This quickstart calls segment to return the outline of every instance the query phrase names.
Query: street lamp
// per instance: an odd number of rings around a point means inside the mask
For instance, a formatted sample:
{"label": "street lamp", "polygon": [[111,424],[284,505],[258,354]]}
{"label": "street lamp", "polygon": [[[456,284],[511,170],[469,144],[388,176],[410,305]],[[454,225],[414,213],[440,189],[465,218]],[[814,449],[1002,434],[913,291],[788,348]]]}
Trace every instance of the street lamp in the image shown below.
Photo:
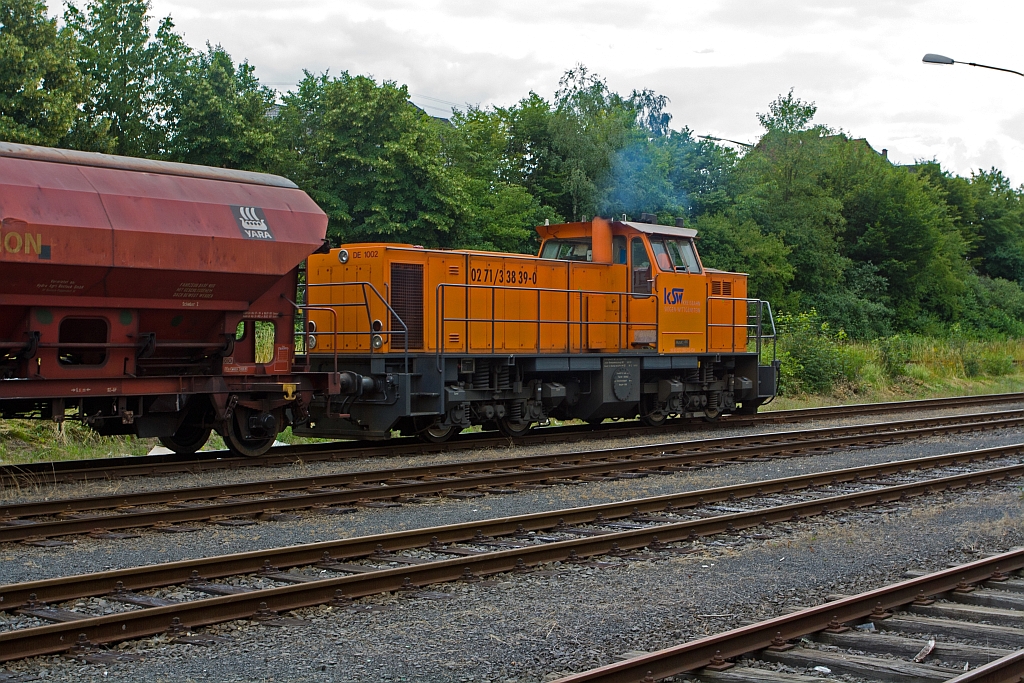
{"label": "street lamp", "polygon": [[971,62],[958,62],[946,56],[930,53],[923,56],[922,61],[927,64],[945,65],[962,64],[966,64],[970,66],[1012,73],[1024,77],[1024,73],[1018,71],[997,67],[989,66]]}

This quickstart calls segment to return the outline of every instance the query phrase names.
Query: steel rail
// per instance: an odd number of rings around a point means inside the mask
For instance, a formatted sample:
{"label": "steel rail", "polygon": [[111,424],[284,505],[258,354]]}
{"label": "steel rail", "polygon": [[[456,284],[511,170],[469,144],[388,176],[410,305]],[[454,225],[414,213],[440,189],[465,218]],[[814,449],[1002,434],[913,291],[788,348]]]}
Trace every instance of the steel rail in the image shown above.
{"label": "steel rail", "polygon": [[1024,650],[1019,650],[1011,654],[948,680],[946,683],[1020,683],[1024,678]]}
{"label": "steel rail", "polygon": [[[545,444],[575,441],[581,436],[594,439],[670,433],[690,429],[696,424],[708,426],[706,422],[683,419],[674,419],[658,427],[647,427],[634,420],[608,424],[599,429],[586,425],[536,429],[522,437],[514,438],[487,433],[465,434],[443,444],[424,443],[413,437],[402,437],[379,445],[356,441],[293,445],[276,447],[260,458],[235,457],[228,451],[205,451],[187,456],[176,455],[128,456],[87,460],[61,461],[0,466],[0,483],[28,481],[47,483],[210,471],[291,464],[299,460],[307,462],[422,454],[518,444]],[[761,424],[780,424],[840,416],[865,415],[914,410],[933,410],[954,407],[1009,403],[1024,401],[1024,392],[865,404],[857,404],[766,412],[751,416],[728,415],[714,423],[725,428]]]}
{"label": "steel rail", "polygon": [[268,559],[275,567],[284,568],[316,563],[326,551],[336,558],[350,559],[367,556],[379,548],[391,552],[427,546],[436,538],[443,543],[470,541],[479,533],[486,536],[502,536],[522,530],[538,532],[561,524],[581,524],[620,519],[641,514],[690,508],[702,505],[800,490],[934,468],[969,464],[1024,454],[1024,444],[1005,446],[868,465],[631,500],[501,518],[256,551],[83,575],[79,577],[49,579],[0,587],[0,609],[12,609],[25,603],[34,592],[40,600],[51,602],[102,594],[112,589],[121,580],[128,589],[151,588],[186,581],[195,570],[208,579],[258,571]]}
{"label": "steel rail", "polygon": [[533,467],[570,462],[577,463],[587,460],[633,458],[642,456],[691,453],[706,454],[706,461],[720,460],[724,457],[751,457],[760,454],[759,447],[768,442],[772,447],[848,436],[914,430],[908,436],[921,436],[920,430],[969,428],[974,429],[1011,427],[1024,421],[1024,409],[999,412],[928,418],[784,432],[773,432],[687,441],[677,441],[576,452],[479,460],[312,476],[141,492],[91,496],[0,505],[0,519],[47,515],[140,505],[168,503],[228,496],[269,494],[320,487],[376,483],[425,477],[458,476],[498,469]]}
{"label": "steel rail", "polygon": [[[83,638],[92,643],[106,643],[162,633],[176,623],[190,628],[254,616],[262,610],[287,611],[339,600],[451,581],[470,576],[489,575],[547,563],[648,547],[656,550],[666,543],[685,541],[709,535],[733,532],[776,522],[792,521],[842,510],[906,500],[910,497],[1024,476],[1024,463],[981,471],[929,479],[911,483],[694,520],[478,554],[437,561],[226,596],[0,633],[0,661],[64,651]],[[458,527],[491,527],[506,534],[534,526],[527,518],[508,518]],[[598,520],[592,507],[560,513],[565,523],[584,523]],[[117,574],[129,579],[132,570],[103,573],[107,593],[116,586]],[[828,614],[846,620],[863,616],[859,611],[851,612],[829,604]],[[9,608],[16,603],[5,598],[12,591],[24,591],[26,583],[0,589],[3,604]],[[992,574],[960,571],[954,574],[958,580],[982,580]],[[96,575],[50,580],[54,582],[96,581]],[[1024,551],[1020,552],[1022,564],[996,563],[1002,570],[1024,566]],[[904,582],[916,587],[906,602],[920,594],[920,579]],[[551,521],[549,515],[540,528],[549,528]],[[366,543],[366,539],[352,539],[349,543]],[[431,530],[443,535],[448,527]],[[632,501],[639,510],[644,501]],[[573,511],[584,519],[571,519]],[[156,567],[140,568],[144,571],[160,570]],[[261,553],[245,553],[251,558]]]}
{"label": "steel rail", "polygon": [[[621,662],[561,678],[555,683],[638,683],[644,680],[655,680],[698,669],[710,663],[716,656],[726,660],[769,647],[779,637],[790,640],[827,628],[833,620],[842,623],[868,618],[877,610],[893,609],[909,603],[921,596],[930,596],[954,590],[961,582],[976,583],[990,579],[995,573],[1021,569],[1024,565],[1024,549],[1019,549],[818,606],[697,640]],[[989,683],[1018,681],[1024,656],[1020,652],[951,680]],[[992,673],[1000,662],[1017,667],[1017,678],[989,677],[973,677],[987,667]]]}
{"label": "steel rail", "polygon": [[[771,433],[750,437],[730,437],[705,441],[618,448],[589,452],[458,463],[446,465],[221,486],[0,506],[0,518],[9,521],[0,527],[0,543],[106,530],[128,529],[162,524],[209,520],[214,517],[252,515],[321,506],[348,505],[377,500],[391,500],[457,491],[559,481],[626,471],[648,474],[669,468],[740,458],[751,459],[847,446],[872,444],[957,432],[1013,427],[1024,424],[1024,410],[973,416],[934,418],[796,432]],[[165,509],[127,510],[123,513],[17,524],[13,523],[15,517],[175,501],[206,499],[222,495],[226,500]],[[251,500],[231,500],[234,495],[275,492],[285,495]],[[354,484],[356,488],[323,490],[327,487]],[[1007,414],[1012,416],[1006,419],[989,419]],[[746,445],[758,437],[764,442]],[[419,481],[411,480],[415,477],[429,477]],[[288,493],[303,488],[302,493]]]}

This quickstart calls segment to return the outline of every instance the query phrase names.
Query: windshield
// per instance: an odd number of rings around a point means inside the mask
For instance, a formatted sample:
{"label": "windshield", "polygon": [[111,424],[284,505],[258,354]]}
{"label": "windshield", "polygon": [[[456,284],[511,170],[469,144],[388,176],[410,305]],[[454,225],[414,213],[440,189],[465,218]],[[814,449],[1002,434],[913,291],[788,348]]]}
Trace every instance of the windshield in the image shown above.
{"label": "windshield", "polygon": [[544,243],[540,258],[576,261],[592,261],[592,256],[591,240],[587,239],[572,240],[550,239]]}
{"label": "windshield", "polygon": [[656,236],[651,236],[650,243],[660,270],[674,272],[697,273],[701,272],[692,240],[684,238],[675,238]]}

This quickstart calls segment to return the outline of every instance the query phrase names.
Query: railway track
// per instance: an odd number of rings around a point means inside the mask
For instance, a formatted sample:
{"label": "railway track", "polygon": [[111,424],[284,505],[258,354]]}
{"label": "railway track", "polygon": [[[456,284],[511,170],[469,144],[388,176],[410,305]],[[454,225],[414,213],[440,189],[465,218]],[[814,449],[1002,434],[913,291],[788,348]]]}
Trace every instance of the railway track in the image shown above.
{"label": "railway track", "polygon": [[381,506],[420,502],[428,496],[474,497],[515,492],[527,488],[664,474],[721,463],[747,462],[843,448],[872,446],[944,434],[1024,426],[1024,409],[962,416],[928,418],[834,428],[771,433],[580,452],[497,459],[245,483],[0,505],[0,542],[21,541],[48,546],[64,542],[46,539],[89,532],[95,537],[125,537],[116,531],[149,527],[168,532],[181,532],[195,527],[181,527],[182,523],[211,521],[225,525],[253,524],[256,516],[271,520],[292,510],[310,510],[328,515],[354,511],[351,506]]}
{"label": "railway track", "polygon": [[[280,620],[280,612],[329,603],[340,608],[359,609],[352,599],[390,591],[420,591],[422,586],[513,571],[527,571],[552,562],[589,562],[596,556],[651,558],[670,553],[687,552],[689,542],[717,534],[738,534],[749,529],[837,513],[852,515],[859,509],[890,504],[905,505],[922,496],[974,486],[996,486],[1024,475],[1024,444],[797,476],[663,496],[460,524],[9,585],[0,587],[0,608],[30,620],[22,627],[0,633],[0,662],[69,650],[83,657],[118,657],[117,653],[96,650],[99,645],[162,633],[189,642],[212,642],[218,639],[193,632],[201,626],[239,619]],[[89,613],[83,599],[100,595],[123,611],[102,616]],[[845,621],[859,616],[836,608],[831,612]],[[183,600],[171,600],[161,590],[170,585]],[[1018,564],[999,564],[1002,571],[1024,566],[1024,550]],[[965,580],[976,580],[976,573],[964,572]]]}
{"label": "railway track", "polygon": [[[818,675],[851,676],[864,680],[951,683],[1019,683],[1024,677],[1024,584],[1019,572],[1024,565],[1024,548],[911,579],[854,596],[839,596],[831,602],[621,662],[559,679],[556,683],[649,683],[681,675],[706,683],[811,683],[822,680]],[[790,673],[801,669],[811,674]],[[781,663],[788,671],[777,670]]]}
{"label": "railway track", "polygon": [[[582,436],[593,439],[666,434],[691,429],[695,424],[708,425],[702,421],[676,419],[656,428],[643,426],[637,421],[614,422],[597,429],[587,425],[537,429],[523,437],[515,439],[489,432],[462,435],[444,444],[429,444],[410,437],[398,438],[386,443],[368,445],[363,442],[335,442],[275,447],[262,458],[233,457],[228,451],[205,451],[189,456],[171,455],[131,456],[85,460],[44,462],[0,467],[0,484],[34,483],[39,484],[166,474],[203,472],[216,470],[288,465],[298,461],[311,462],[419,454],[523,444],[546,444],[576,441]],[[764,424],[784,424],[833,417],[879,414],[911,410],[935,410],[968,406],[991,405],[1024,401],[1024,393],[1000,394],[839,406],[766,412],[751,416],[729,415],[716,423],[730,427]]]}

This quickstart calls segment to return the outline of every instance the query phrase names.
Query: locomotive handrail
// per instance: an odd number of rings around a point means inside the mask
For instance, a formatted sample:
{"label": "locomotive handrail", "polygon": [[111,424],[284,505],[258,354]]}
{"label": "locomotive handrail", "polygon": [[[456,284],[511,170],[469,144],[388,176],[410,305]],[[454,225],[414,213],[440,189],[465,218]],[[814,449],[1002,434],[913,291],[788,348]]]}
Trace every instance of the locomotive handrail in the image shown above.
{"label": "locomotive handrail", "polygon": [[[326,311],[330,312],[333,318],[332,328],[337,331],[338,323],[338,319],[337,312],[332,308],[318,305],[298,304],[283,296],[282,297],[298,310],[302,311],[317,310]],[[308,330],[308,323],[304,322],[303,325],[305,329],[301,334],[303,341],[303,347],[308,360],[309,353],[308,336],[313,335]],[[333,354],[334,374],[338,374],[338,361],[337,344],[332,344]],[[297,334],[293,336],[301,336]],[[308,369],[308,362],[306,366]],[[336,339],[336,337],[331,338]]]}
{"label": "locomotive handrail", "polygon": [[[759,359],[761,354],[764,341],[771,340],[773,344],[773,361],[775,360],[776,354],[777,333],[771,308],[769,301],[759,299],[736,297],[708,296],[707,337],[710,345],[710,328],[742,328],[747,330],[747,344],[753,339],[755,343],[755,349]],[[747,324],[736,324],[736,305],[730,306],[731,316],[731,321],[726,323],[716,323],[712,321],[714,308],[709,302],[714,301],[745,302],[747,306]],[[771,326],[771,334],[765,334],[763,328],[765,311],[767,311],[767,320]],[[732,352],[736,351],[735,336],[732,336]],[[751,314],[750,305],[756,306],[756,313]]]}
{"label": "locomotive handrail", "polygon": [[[368,334],[370,338],[369,351],[372,356],[374,352],[372,341],[374,335],[389,338],[400,334],[404,341],[404,362],[405,372],[409,373],[409,335],[408,326],[401,318],[371,282],[363,281],[334,283],[307,283],[307,299],[309,287],[330,287],[359,286],[363,297],[363,302],[333,303],[319,303],[315,306],[335,308],[354,307],[363,307],[366,313],[369,332],[355,331],[337,331],[337,315],[335,311],[334,331],[331,332],[332,338],[332,345],[337,356],[337,335],[355,335]],[[373,330],[372,319],[369,300],[367,296],[367,287],[376,298],[382,303],[389,313],[392,321],[397,321],[402,327],[401,331],[385,328],[378,330]],[[292,303],[298,308],[307,308],[314,311],[308,304],[299,305]],[[302,334],[310,334],[307,330]]]}
{"label": "locomotive handrail", "polygon": [[[537,329],[535,349],[540,354],[541,330],[544,324],[566,326],[566,352],[570,354],[572,347],[571,326],[579,326],[580,346],[583,346],[583,325],[612,325],[618,327],[620,343],[622,339],[621,332],[623,327],[648,327],[658,330],[658,322],[633,322],[629,320],[627,307],[622,305],[625,297],[645,299],[657,299],[657,293],[615,292],[601,290],[559,289],[495,285],[477,285],[462,283],[439,283],[436,288],[435,353],[437,369],[443,372],[444,359],[446,355],[444,331],[447,323],[466,323],[468,332],[470,323],[491,323],[491,337],[490,352],[494,354],[497,323],[535,324]],[[459,288],[466,292],[466,311],[469,309],[469,290],[491,290],[491,318],[451,317],[445,315],[445,289],[450,287]],[[499,321],[494,317],[495,295],[498,290],[516,292],[536,292],[538,317],[529,319],[504,318]],[[618,298],[623,318],[615,321],[592,321],[583,319],[583,305],[584,295],[614,296]],[[565,294],[567,314],[571,305],[570,296],[579,294],[579,320],[550,320],[541,318],[540,293]]]}

